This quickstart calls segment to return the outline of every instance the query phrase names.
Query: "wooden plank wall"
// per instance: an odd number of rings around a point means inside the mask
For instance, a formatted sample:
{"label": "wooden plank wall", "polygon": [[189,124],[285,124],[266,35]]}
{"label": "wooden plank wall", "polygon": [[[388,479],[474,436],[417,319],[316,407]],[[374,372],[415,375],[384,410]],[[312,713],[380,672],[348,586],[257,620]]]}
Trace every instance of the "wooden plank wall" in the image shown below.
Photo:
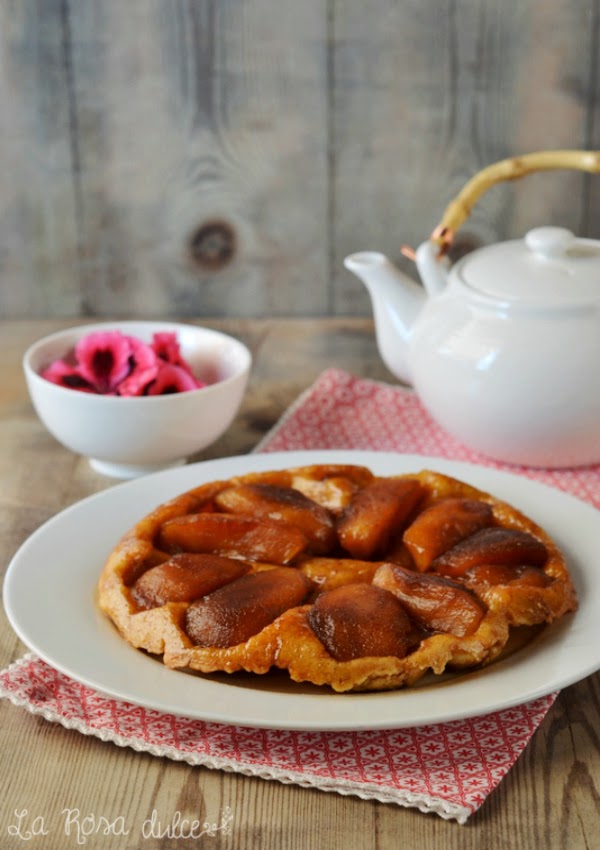
{"label": "wooden plank wall", "polygon": [[[0,0],[0,315],[4,318],[90,315],[177,316],[361,315],[371,311],[365,290],[341,265],[345,253],[366,248],[382,250],[398,261],[401,243],[416,244],[431,231],[446,204],[474,172],[498,158],[543,148],[600,146],[600,6],[595,0],[237,0]],[[464,247],[521,234],[529,227],[548,222],[568,226],[583,235],[600,236],[600,179],[560,171],[493,188],[482,200],[461,234]]]}

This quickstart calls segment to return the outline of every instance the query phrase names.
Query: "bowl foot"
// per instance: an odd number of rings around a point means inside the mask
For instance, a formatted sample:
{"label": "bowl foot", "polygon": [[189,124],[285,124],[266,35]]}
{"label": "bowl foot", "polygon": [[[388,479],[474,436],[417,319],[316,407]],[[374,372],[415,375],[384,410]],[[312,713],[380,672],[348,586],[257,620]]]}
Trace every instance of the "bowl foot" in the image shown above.
{"label": "bowl foot", "polygon": [[185,457],[175,461],[156,464],[122,464],[109,462],[94,458],[90,458],[89,461],[91,467],[97,472],[105,476],[122,479],[131,479],[155,472],[184,465],[186,461]]}

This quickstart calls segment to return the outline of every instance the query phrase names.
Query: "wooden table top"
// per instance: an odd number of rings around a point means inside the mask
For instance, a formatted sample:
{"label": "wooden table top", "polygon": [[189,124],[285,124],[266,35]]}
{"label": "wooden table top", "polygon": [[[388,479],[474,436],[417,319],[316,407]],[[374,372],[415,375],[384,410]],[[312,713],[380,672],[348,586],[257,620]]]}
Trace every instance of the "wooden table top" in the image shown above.
{"label": "wooden table top", "polygon": [[[600,812],[600,673],[564,690],[512,770],[465,827],[411,809],[197,767],[121,748],[47,722],[4,700],[0,702],[0,846],[5,850],[24,847],[59,849],[78,846],[75,835],[64,834],[62,810],[78,808],[81,814],[124,819],[128,824],[144,823],[154,808],[167,823],[177,810],[200,820],[218,821],[225,807],[232,808],[232,834],[207,837],[198,842],[178,838],[141,838],[133,829],[128,836],[89,835],[84,846],[90,850],[133,850],[198,846],[236,850],[286,850],[342,847],[346,850],[384,850],[396,846],[411,850],[537,847],[576,850],[600,847],[598,828]],[[0,322],[2,361],[0,388],[0,512],[2,571],[18,548],[39,525],[67,506],[114,483],[94,472],[85,460],[62,448],[42,427],[31,407],[20,369],[21,354],[30,343],[45,334],[77,322],[41,320]],[[391,380],[376,352],[372,323],[365,319],[292,319],[288,320],[221,320],[202,323],[230,332],[245,341],[254,353],[254,366],[249,389],[239,415],[226,435],[195,460],[249,452],[292,402],[327,366],[337,366],[363,377]],[[0,667],[4,668],[26,652],[0,610]],[[36,818],[52,836],[25,839]],[[24,811],[21,834],[14,830],[18,815]]]}

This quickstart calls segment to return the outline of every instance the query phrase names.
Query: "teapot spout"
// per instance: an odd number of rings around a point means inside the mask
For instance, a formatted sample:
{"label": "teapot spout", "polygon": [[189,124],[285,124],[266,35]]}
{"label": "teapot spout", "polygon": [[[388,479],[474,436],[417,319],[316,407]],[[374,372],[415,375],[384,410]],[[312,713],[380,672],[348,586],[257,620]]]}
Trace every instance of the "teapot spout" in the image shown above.
{"label": "teapot spout", "polygon": [[409,361],[409,342],[414,322],[425,304],[426,296],[424,288],[395,267],[386,256],[380,253],[367,251],[353,254],[345,258],[344,263],[345,267],[357,275],[368,289],[373,307],[377,344],[382,360],[395,377],[404,383],[411,384],[412,380]]}

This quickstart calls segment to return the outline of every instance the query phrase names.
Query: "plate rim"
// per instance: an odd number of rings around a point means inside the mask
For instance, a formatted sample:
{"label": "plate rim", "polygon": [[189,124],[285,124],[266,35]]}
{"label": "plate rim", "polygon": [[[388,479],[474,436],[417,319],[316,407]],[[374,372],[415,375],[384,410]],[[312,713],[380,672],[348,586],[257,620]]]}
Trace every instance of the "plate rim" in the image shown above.
{"label": "plate rim", "polygon": [[[586,520],[599,513],[593,505],[571,494],[526,475],[464,461],[409,453],[352,449],[271,451],[206,460],[116,484],[79,500],[48,519],[23,542],[10,561],[4,580],[4,607],[11,626],[27,648],[59,672],[107,696],[166,713],[228,725],[302,731],[352,731],[410,727],[461,720],[512,707],[548,695],[590,675],[600,667],[600,651],[585,664],[544,681],[534,678],[526,693],[510,692],[504,698],[472,699],[477,679],[489,684],[505,674],[506,661],[461,676],[448,687],[462,689],[468,708],[458,706],[456,700],[435,700],[435,692],[450,693],[444,684],[364,694],[335,694],[329,691],[307,698],[322,703],[322,713],[310,703],[311,715],[303,715],[308,704],[302,693],[282,694],[244,687],[246,710],[223,707],[220,698],[231,705],[222,689],[231,696],[233,681],[225,683],[172,670],[131,647],[96,608],[94,612],[92,636],[106,638],[115,654],[131,671],[134,678],[157,679],[160,687],[172,677],[194,683],[192,687],[174,687],[176,697],[149,696],[147,680],[141,693],[135,686],[122,687],[114,677],[107,682],[102,672],[89,675],[69,658],[41,645],[35,629],[23,614],[23,600],[18,598],[24,572],[39,571],[29,558],[43,542],[81,515],[88,520],[97,508],[117,503],[132,494],[137,502],[150,502],[150,508],[139,508],[139,518],[159,503],[200,483],[222,477],[213,471],[235,469],[228,477],[248,471],[320,463],[356,463],[387,467],[391,461],[399,465],[387,474],[415,471],[419,468],[433,468],[464,480],[475,479],[474,485],[486,490],[481,481],[490,476],[489,491],[522,485],[524,492],[545,494],[552,502],[564,503]],[[591,603],[587,596],[584,613],[569,614],[544,630],[544,639],[561,652],[562,643],[573,629],[579,631]],[[100,565],[89,566],[88,604],[93,603],[95,588],[102,564],[117,539],[107,540]],[[423,701],[414,696],[431,690],[431,704],[444,703],[442,707],[419,714]],[[522,653],[518,662],[526,666],[540,649],[538,637]],[[581,601],[581,587],[591,577],[578,564],[573,577]],[[410,706],[410,715],[395,717],[396,703]],[[140,656],[153,667],[153,674],[137,663]],[[158,500],[150,494],[165,487],[169,492]],[[358,711],[349,716],[345,702],[350,699]],[[188,701],[187,694],[205,699],[203,705]],[[600,617],[600,602],[587,616]],[[341,718],[332,714],[335,706],[343,709]],[[262,701],[272,703],[271,708],[261,705],[260,693],[266,693]],[[122,521],[122,534],[134,523]],[[107,651],[108,642],[95,647]],[[210,707],[215,699],[219,710]],[[116,525],[111,516],[107,525]]]}

